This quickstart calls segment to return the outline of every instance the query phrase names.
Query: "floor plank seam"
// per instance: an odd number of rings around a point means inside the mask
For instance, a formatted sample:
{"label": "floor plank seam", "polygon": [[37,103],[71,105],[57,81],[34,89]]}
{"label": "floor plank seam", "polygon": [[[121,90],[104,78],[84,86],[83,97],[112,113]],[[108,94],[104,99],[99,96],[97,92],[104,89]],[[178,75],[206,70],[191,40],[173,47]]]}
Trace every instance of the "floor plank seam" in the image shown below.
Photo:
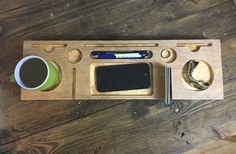
{"label": "floor plank seam", "polygon": [[[194,12],[185,16],[180,17],[176,19],[172,19],[174,20],[171,22],[175,21],[185,18],[186,18],[193,15],[199,14],[199,13],[208,9],[211,9],[220,5],[229,3],[230,2],[226,0],[226,1],[221,2],[215,5],[211,6],[208,8],[206,8],[197,12]],[[14,37],[14,40],[16,38],[20,38],[25,36],[34,35],[40,33],[45,30],[47,30],[56,26],[52,25],[49,25],[48,27],[42,27],[41,30],[37,31],[35,34],[35,32],[23,33],[26,35],[22,35]],[[57,23],[60,24],[56,27],[61,27],[69,24],[73,24],[81,20],[76,20],[72,22],[66,22],[66,24],[62,24],[67,20],[66,18],[65,20],[63,20],[60,22],[61,24]],[[6,39],[2,40],[2,38],[0,42],[5,43],[12,40],[13,38],[9,38],[11,39]],[[168,21],[167,23],[169,23]]]}
{"label": "floor plank seam", "polygon": [[9,13],[9,12],[17,10],[21,8],[26,7],[37,4],[38,3],[42,1],[40,0],[39,1],[32,3],[20,6],[21,7],[17,7],[3,12],[0,12],[0,16],[2,14]]}
{"label": "floor plank seam", "polygon": [[20,138],[7,142],[3,144],[0,144],[0,146],[4,146],[8,144],[10,144],[14,142],[17,142],[18,141],[26,138],[37,134],[42,132],[47,131],[54,128],[58,127],[67,123],[73,122],[73,121],[82,119],[86,117],[97,113],[103,111],[114,107],[117,106],[121,105],[130,101],[132,100],[127,100],[125,101],[120,103],[106,108],[104,109],[99,110],[92,113],[88,114],[84,116],[73,119],[67,121],[51,127],[43,129],[37,132],[33,133],[29,135],[24,136]]}

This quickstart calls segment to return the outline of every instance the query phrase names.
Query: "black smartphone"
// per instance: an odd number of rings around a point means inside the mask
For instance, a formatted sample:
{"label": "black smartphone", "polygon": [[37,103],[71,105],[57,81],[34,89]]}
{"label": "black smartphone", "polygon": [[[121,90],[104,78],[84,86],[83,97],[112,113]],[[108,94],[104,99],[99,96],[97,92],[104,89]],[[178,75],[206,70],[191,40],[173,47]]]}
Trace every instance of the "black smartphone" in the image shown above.
{"label": "black smartphone", "polygon": [[150,87],[151,86],[150,71],[150,64],[146,63],[136,63],[134,64],[124,64],[118,65],[100,66],[96,67],[95,72],[96,84],[96,88],[98,92],[107,92],[116,91],[127,90],[142,89],[146,89]]}

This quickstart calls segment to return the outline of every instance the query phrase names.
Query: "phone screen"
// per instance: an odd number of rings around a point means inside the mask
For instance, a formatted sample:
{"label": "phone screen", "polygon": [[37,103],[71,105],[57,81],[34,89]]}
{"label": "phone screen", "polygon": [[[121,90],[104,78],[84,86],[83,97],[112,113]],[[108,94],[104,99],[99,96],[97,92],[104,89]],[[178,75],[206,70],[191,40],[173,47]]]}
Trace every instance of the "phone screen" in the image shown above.
{"label": "phone screen", "polygon": [[100,66],[95,69],[96,79],[96,87],[99,93],[100,92],[106,92],[115,91],[128,90],[141,89],[145,89],[149,88],[151,84],[150,79],[150,65],[147,63],[136,63],[134,64],[126,64],[118,65]]}

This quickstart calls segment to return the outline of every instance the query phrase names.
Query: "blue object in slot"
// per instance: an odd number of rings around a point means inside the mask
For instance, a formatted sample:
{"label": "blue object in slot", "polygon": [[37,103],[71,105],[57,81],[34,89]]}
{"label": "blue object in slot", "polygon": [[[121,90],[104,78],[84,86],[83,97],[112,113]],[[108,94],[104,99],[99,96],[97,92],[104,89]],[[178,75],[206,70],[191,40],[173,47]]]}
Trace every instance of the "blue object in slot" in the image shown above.
{"label": "blue object in slot", "polygon": [[95,59],[141,59],[150,58],[151,56],[151,52],[146,50],[141,50],[143,51],[116,51],[118,52],[110,51],[94,51],[91,53],[91,57]]}

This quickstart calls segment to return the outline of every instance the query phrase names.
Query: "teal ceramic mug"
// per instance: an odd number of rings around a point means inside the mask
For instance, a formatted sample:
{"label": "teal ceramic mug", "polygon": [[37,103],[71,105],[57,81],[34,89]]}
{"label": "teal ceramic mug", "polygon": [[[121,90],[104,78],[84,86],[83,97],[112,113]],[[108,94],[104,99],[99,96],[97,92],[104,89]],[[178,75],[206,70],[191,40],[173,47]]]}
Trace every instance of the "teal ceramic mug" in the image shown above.
{"label": "teal ceramic mug", "polygon": [[28,90],[33,90],[48,91],[53,89],[58,86],[61,80],[61,71],[58,65],[55,63],[51,61],[47,61],[42,58],[38,56],[31,55],[25,57],[18,62],[15,68],[14,73],[11,77],[11,81],[16,83],[21,87]]}

